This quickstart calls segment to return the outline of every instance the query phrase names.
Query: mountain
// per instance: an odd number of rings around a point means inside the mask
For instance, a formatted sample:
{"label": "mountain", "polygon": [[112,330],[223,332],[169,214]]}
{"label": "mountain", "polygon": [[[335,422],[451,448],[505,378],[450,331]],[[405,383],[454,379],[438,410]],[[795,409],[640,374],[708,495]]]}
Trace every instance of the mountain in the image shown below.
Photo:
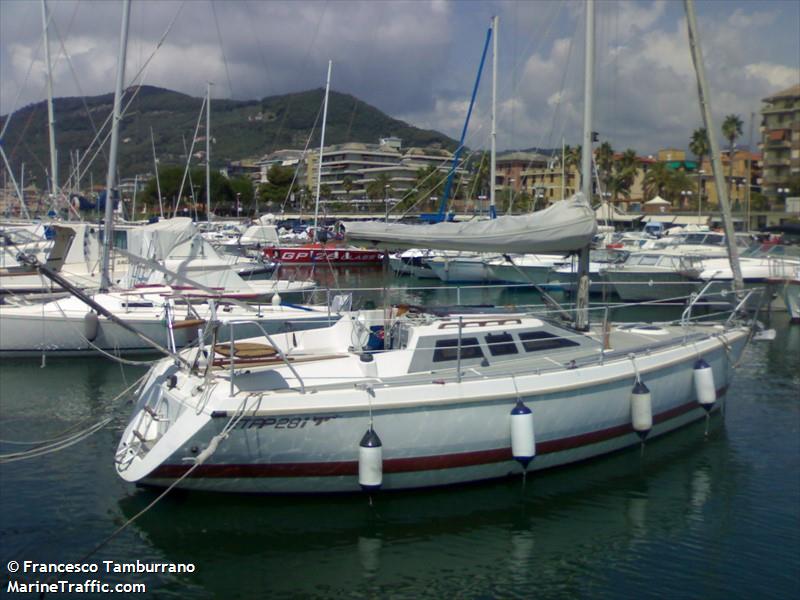
{"label": "mountain", "polygon": [[[229,161],[261,156],[276,149],[305,147],[323,102],[324,89],[267,97],[259,101],[211,100],[212,168],[219,168]],[[122,178],[153,171],[150,131],[152,127],[156,151],[161,165],[185,165],[184,143],[190,148],[203,99],[152,86],[141,86],[127,90],[122,106],[137,91],[123,118],[120,131],[119,171]],[[326,145],[353,141],[377,142],[380,137],[396,136],[402,139],[404,146],[436,146],[454,150],[458,143],[440,132],[419,129],[389,116],[351,95],[331,91],[326,132]],[[56,141],[59,159],[59,181],[63,184],[70,168],[70,154],[77,149],[83,154],[112,109],[113,94],[84,98],[55,98]],[[21,164],[25,163],[25,182],[35,180],[40,187],[45,184],[45,170],[50,168],[46,102],[40,102],[25,107],[14,114],[9,128],[1,142],[16,174],[20,173]],[[107,168],[106,149],[92,163],[91,172],[95,184],[104,182]],[[205,151],[205,139],[197,142],[193,153]],[[318,123],[310,148],[319,144],[319,127]],[[198,137],[205,137],[205,119],[203,115]],[[1,129],[9,116],[0,118]],[[88,171],[82,181],[88,183]]]}

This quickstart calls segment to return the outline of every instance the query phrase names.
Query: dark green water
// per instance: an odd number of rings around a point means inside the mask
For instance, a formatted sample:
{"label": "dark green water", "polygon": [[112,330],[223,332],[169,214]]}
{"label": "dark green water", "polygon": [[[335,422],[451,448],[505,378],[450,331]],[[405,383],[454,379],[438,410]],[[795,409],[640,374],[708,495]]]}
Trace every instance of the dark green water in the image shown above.
{"label": "dark green water", "polygon": [[[146,582],[150,597],[203,598],[705,598],[800,598],[800,328],[779,314],[773,317],[777,340],[751,344],[728,394],[725,416],[713,419],[707,440],[701,423],[647,444],[643,457],[635,450],[527,479],[435,491],[376,495],[371,506],[364,496],[297,498],[174,493],[165,498],[88,561],[194,562],[196,572],[184,575],[101,576],[105,582]],[[0,366],[0,450],[3,454],[24,448],[7,442],[51,438],[81,422],[92,423],[109,414],[116,415],[111,425],[87,440],[54,455],[0,466],[0,585],[5,593],[10,576],[7,561],[77,561],[157,495],[124,483],[113,472],[113,453],[130,408],[111,405],[111,399],[142,373],[141,367],[124,367],[97,358],[47,361],[5,361]],[[472,303],[529,301],[525,296],[500,290],[461,300]],[[362,271],[343,275],[340,284],[369,287],[381,283],[380,273]],[[435,299],[452,303],[441,291],[406,296],[417,304]],[[663,309],[663,318],[672,318],[679,309]],[[37,580],[37,576],[14,576],[19,581]],[[82,582],[86,575],[60,577]]]}

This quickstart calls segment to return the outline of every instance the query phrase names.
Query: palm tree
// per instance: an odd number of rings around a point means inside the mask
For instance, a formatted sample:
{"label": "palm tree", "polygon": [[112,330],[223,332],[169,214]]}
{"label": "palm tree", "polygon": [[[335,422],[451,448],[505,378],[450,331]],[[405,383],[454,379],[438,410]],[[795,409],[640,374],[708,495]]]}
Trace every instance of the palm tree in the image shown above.
{"label": "palm tree", "polygon": [[597,151],[597,155],[596,157],[598,170],[599,170],[604,190],[608,188],[612,177],[614,162],[614,152],[612,147],[609,142],[606,141],[601,144]]}
{"label": "palm tree", "polygon": [[473,174],[472,186],[472,191],[473,195],[481,196],[482,195],[489,196],[490,188],[490,161],[488,153],[482,151],[473,162],[471,170]]}
{"label": "palm tree", "polygon": [[[564,149],[565,161],[565,177],[569,179],[570,173],[579,173],[582,159],[582,150],[580,145],[573,147],[566,145]],[[575,180],[577,188],[577,177]]]}
{"label": "palm tree", "polygon": [[728,196],[730,197],[731,193],[733,178],[734,148],[736,139],[743,134],[743,124],[742,119],[737,115],[731,114],[726,116],[723,122],[722,129],[723,136],[729,141],[729,167],[728,190]]}
{"label": "palm tree", "polygon": [[645,176],[643,184],[645,198],[651,199],[658,195],[669,195],[668,191],[671,187],[671,181],[675,173],[669,168],[666,163],[655,163],[650,168]]}
{"label": "palm tree", "polygon": [[614,164],[614,172],[612,177],[610,178],[607,191],[611,193],[616,202],[619,195],[630,198],[631,188],[635,179],[638,168],[638,159],[635,150],[627,149],[622,155]]}
{"label": "palm tree", "polygon": [[697,157],[698,165],[701,166],[705,157],[709,155],[709,144],[706,128],[698,128],[693,132],[689,146],[690,151]]}
{"label": "palm tree", "polygon": [[350,194],[354,186],[354,179],[351,175],[346,175],[342,181],[342,188],[345,192],[346,196],[346,199],[349,205],[350,199]]}

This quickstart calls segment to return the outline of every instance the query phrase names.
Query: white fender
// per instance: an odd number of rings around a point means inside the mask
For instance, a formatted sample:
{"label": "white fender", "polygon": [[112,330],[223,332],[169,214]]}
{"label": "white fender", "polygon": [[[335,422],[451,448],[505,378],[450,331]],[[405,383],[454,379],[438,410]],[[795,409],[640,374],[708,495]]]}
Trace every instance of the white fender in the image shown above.
{"label": "white fender", "polygon": [[533,412],[521,401],[517,401],[516,406],[512,409],[510,418],[512,455],[514,459],[518,461],[525,469],[536,454],[536,449]]}
{"label": "white fender", "polygon": [[84,317],[84,337],[92,343],[96,338],[99,331],[99,317],[94,311],[88,311]]}
{"label": "white fender", "polygon": [[653,427],[652,400],[650,391],[644,383],[638,380],[635,384],[631,393],[631,417],[633,429],[644,439]]}
{"label": "white fender", "polygon": [[371,426],[363,436],[359,445],[359,459],[358,463],[359,471],[359,484],[364,491],[371,491],[378,490],[382,484],[382,444],[380,438]]}
{"label": "white fender", "polygon": [[693,376],[694,386],[698,403],[707,411],[711,409],[716,400],[716,388],[714,380],[713,371],[709,364],[701,358],[696,361],[693,371]]}

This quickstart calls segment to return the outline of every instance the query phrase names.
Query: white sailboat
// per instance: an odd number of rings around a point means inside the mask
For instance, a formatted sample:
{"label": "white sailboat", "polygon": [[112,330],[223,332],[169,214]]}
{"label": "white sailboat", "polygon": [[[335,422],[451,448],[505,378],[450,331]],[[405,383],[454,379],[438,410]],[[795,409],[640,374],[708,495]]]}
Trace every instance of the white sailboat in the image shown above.
{"label": "white sailboat", "polygon": [[[191,301],[166,289],[162,293],[102,293],[91,296],[94,302],[123,321],[124,326],[99,314],[79,299],[71,296],[43,303],[0,304],[0,357],[51,356],[74,356],[112,354],[116,356],[156,352],[155,346],[137,334],[141,334],[166,349],[178,349],[195,344],[208,333],[205,328],[208,322],[237,323],[236,336],[257,336],[264,332],[271,334],[328,326],[340,317],[321,307],[269,304],[250,307],[223,302],[197,300]],[[217,341],[221,343],[228,340],[230,328],[224,328]]]}
{"label": "white sailboat", "polygon": [[[347,315],[330,328],[301,332],[290,339],[265,336],[240,342],[260,351],[257,356],[236,358],[237,339],[230,350],[208,347],[192,365],[165,359],[151,369],[117,449],[114,467],[125,481],[152,485],[239,492],[311,493],[430,487],[491,479],[568,464],[638,444],[645,438],[664,434],[717,410],[730,382],[731,370],[748,340],[749,328],[732,317],[726,323],[695,323],[689,308],[680,322],[666,324],[569,327],[537,315],[501,313],[433,315],[389,308]],[[522,252],[567,252],[590,240],[594,230],[593,213],[581,196],[518,226],[502,218],[478,224],[477,247],[499,251],[501,237]],[[451,227],[431,226],[441,237],[428,237],[433,246],[458,249],[470,241],[459,223]],[[359,227],[359,238],[389,243],[404,239],[393,227]],[[593,2],[587,2],[587,101],[590,105]],[[591,111],[587,109],[584,124],[587,137],[591,131]],[[568,214],[577,218],[577,226],[564,218]],[[588,179],[591,172],[585,160],[583,172]]]}
{"label": "white sailboat", "polygon": [[[3,285],[9,280],[18,292],[30,277],[42,288],[45,274],[55,289],[68,289],[78,296],[39,304],[20,303],[0,307],[0,354],[11,356],[50,352],[67,353],[115,353],[159,349],[171,352],[203,336],[197,329],[208,320],[231,323],[240,322],[240,328],[254,333],[275,331],[293,321],[302,322],[301,326],[319,326],[330,323],[332,319],[320,319],[328,310],[281,307],[279,294],[307,289],[312,282],[264,281],[245,283],[194,229],[189,219],[173,219],[130,230],[121,229],[128,251],[117,248],[116,255],[121,254],[135,266],[124,271],[125,282],[116,278],[112,256],[115,240],[113,224],[113,202],[120,110],[130,3],[126,0],[123,4],[120,46],[114,101],[103,246],[99,249],[97,233],[93,225],[55,226],[56,239],[47,264],[41,265],[31,256],[24,259],[39,272],[3,273]],[[214,300],[235,298],[271,300],[270,308],[225,307],[217,317],[213,305],[187,305],[187,318],[177,325],[174,318],[175,300],[170,298],[176,291],[184,297],[201,297]],[[118,286],[136,289],[141,293],[133,295],[114,291]],[[86,271],[76,274],[64,269],[68,265],[84,266]],[[80,289],[99,286],[101,293],[86,295]],[[155,292],[159,295],[141,295],[142,291]]]}

